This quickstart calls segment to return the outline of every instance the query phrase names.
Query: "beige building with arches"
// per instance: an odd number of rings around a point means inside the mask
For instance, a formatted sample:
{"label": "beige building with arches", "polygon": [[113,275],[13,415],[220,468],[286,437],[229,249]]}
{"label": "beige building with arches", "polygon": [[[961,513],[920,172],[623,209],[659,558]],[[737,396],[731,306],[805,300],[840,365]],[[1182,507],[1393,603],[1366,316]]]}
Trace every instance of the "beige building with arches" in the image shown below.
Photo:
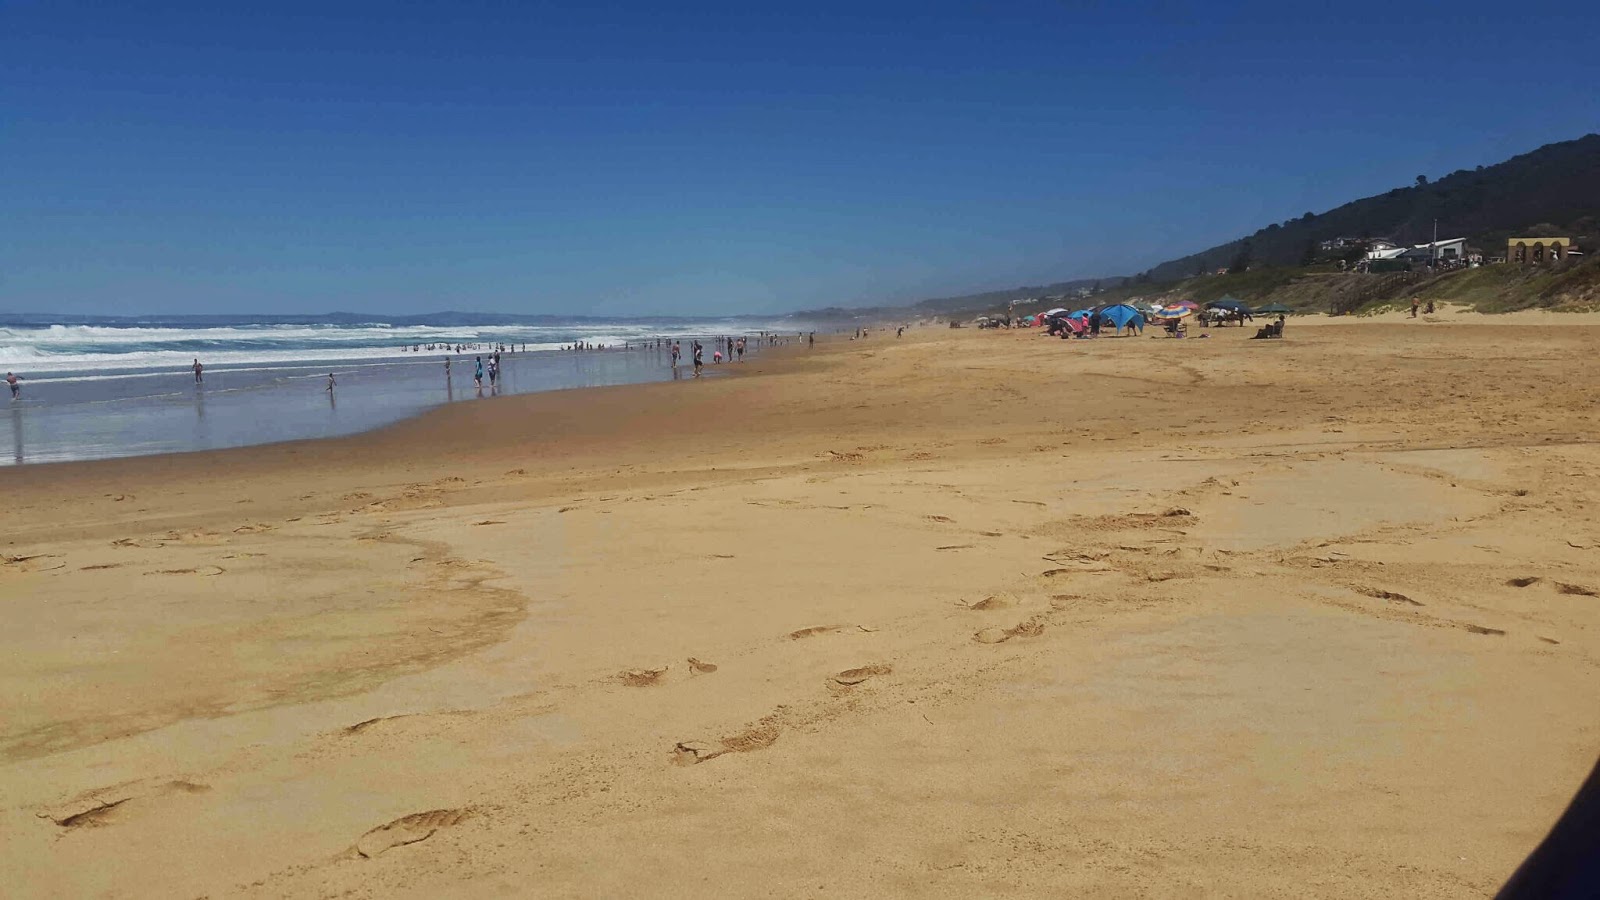
{"label": "beige building with arches", "polygon": [[1534,264],[1564,260],[1573,249],[1571,239],[1564,237],[1513,237],[1508,239],[1506,260],[1511,263]]}

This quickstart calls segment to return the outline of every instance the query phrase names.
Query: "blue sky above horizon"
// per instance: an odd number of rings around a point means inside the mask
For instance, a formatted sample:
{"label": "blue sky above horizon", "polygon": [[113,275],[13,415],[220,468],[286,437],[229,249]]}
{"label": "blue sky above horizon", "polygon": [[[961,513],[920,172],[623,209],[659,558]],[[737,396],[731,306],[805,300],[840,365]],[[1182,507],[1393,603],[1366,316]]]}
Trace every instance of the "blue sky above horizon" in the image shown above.
{"label": "blue sky above horizon", "polygon": [[943,3],[683,4],[409,3],[117,4],[0,0],[0,311],[102,314],[481,311],[594,314],[722,314],[885,302],[1136,271],[1300,214],[1600,130],[1600,99],[1592,92],[1600,8],[1564,3],[1558,15],[1509,14],[1504,4],[1337,5],[1017,2],[1002,7]]}

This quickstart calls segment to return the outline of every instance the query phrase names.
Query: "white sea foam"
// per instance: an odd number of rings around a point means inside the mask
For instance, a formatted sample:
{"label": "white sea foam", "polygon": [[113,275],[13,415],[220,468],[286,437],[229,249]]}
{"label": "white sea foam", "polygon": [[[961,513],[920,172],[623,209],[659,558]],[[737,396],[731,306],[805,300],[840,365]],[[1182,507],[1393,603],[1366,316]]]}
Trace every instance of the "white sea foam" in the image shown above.
{"label": "white sea foam", "polygon": [[[577,341],[613,346],[658,337],[745,333],[750,323],[718,322],[686,323],[652,323],[647,320],[635,324],[607,323],[502,326],[276,325],[248,325],[190,328],[54,325],[44,328],[0,327],[0,369],[32,374],[69,373],[84,378],[116,377],[113,373],[184,370],[197,358],[209,367],[305,363],[320,360],[402,360],[416,358],[415,346],[506,343],[533,350],[554,350]],[[422,352],[444,355],[444,349]]]}

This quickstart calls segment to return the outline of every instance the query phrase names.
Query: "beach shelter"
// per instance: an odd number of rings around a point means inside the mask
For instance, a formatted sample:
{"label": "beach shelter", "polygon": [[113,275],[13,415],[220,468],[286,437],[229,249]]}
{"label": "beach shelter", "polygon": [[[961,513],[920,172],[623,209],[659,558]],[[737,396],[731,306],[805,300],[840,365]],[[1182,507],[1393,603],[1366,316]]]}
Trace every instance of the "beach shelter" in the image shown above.
{"label": "beach shelter", "polygon": [[1056,316],[1064,314],[1068,311],[1064,308],[1057,307],[1059,308],[1054,308],[1043,313],[1044,316]]}
{"label": "beach shelter", "polygon": [[1255,312],[1261,314],[1293,314],[1295,311],[1282,304],[1274,302],[1256,309]]}
{"label": "beach shelter", "polygon": [[1071,312],[1067,316],[1069,319],[1088,319],[1092,314],[1090,310],[1086,309],[1082,309]]}
{"label": "beach shelter", "polygon": [[1212,301],[1206,304],[1206,308],[1226,310],[1232,312],[1252,313],[1250,307],[1241,301],[1229,295],[1225,296],[1217,300]]}
{"label": "beach shelter", "polygon": [[1144,315],[1136,308],[1127,304],[1114,304],[1106,306],[1098,312],[1103,324],[1109,324],[1119,330],[1130,326],[1143,327],[1146,321]]}

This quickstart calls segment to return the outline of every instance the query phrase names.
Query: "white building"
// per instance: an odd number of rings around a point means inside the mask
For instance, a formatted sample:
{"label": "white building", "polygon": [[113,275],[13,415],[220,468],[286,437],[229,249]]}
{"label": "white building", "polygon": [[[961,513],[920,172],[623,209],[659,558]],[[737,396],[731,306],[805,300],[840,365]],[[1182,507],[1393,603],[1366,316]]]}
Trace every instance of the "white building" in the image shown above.
{"label": "white building", "polygon": [[1378,247],[1379,242],[1374,242],[1372,250],[1366,255],[1369,261],[1404,259],[1422,261],[1454,261],[1467,259],[1468,254],[1465,238],[1457,238],[1414,245],[1410,247],[1400,247],[1390,244],[1382,249]]}

